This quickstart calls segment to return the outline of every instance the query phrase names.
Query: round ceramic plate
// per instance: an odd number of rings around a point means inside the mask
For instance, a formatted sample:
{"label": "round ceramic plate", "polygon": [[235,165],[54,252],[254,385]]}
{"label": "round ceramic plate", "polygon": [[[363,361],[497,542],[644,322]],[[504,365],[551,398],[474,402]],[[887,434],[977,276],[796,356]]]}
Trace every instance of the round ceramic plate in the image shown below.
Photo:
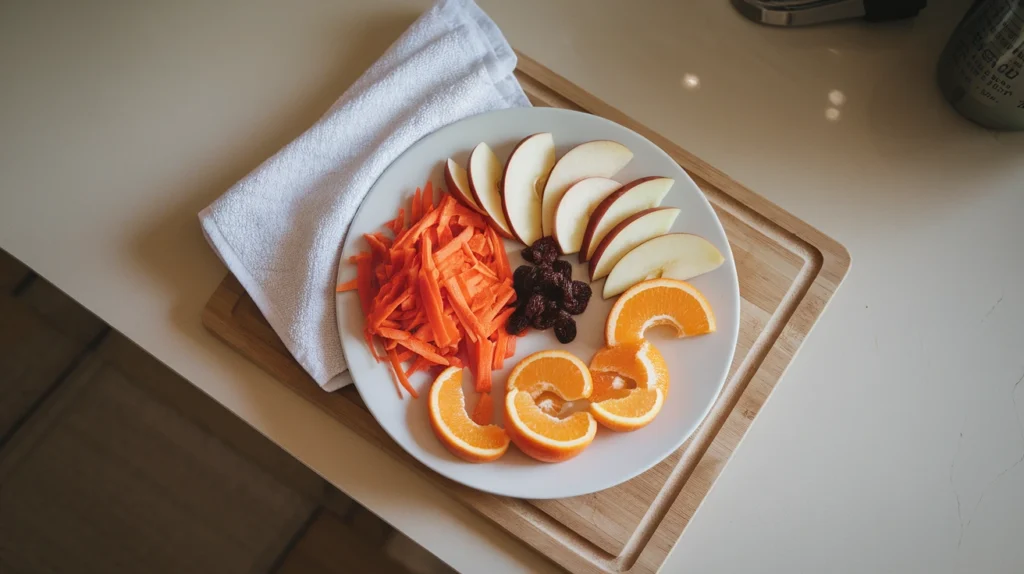
{"label": "round ceramic plate", "polygon": [[[602,138],[622,143],[634,153],[632,161],[614,178],[623,183],[644,176],[666,176],[676,179],[662,205],[682,208],[672,231],[694,233],[708,239],[726,256],[724,265],[691,281],[712,303],[719,329],[713,334],[686,339],[674,339],[667,330],[652,329],[647,335],[667,359],[671,376],[671,391],[660,415],[646,427],[630,433],[615,433],[601,427],[592,444],[578,457],[558,464],[537,463],[512,446],[499,461],[485,464],[467,463],[450,454],[433,434],[428,419],[426,397],[431,381],[423,372],[411,381],[420,393],[420,399],[399,399],[387,364],[374,361],[362,335],[364,323],[355,291],[337,296],[337,318],[345,357],[358,391],[372,414],[391,437],[412,456],[449,479],[480,490],[514,497],[540,499],[583,495],[619,484],[645,471],[673,452],[688,438],[709,411],[724,383],[738,337],[740,300],[734,260],[723,229],[712,208],[691,178],[663,151],[642,136],[618,124],[590,114],[550,108],[525,108],[481,114],[446,127],[418,141],[388,167],[370,190],[355,217],[346,238],[339,267],[339,283],[355,278],[355,266],[347,262],[348,257],[368,248],[362,234],[380,230],[427,180],[444,188],[443,165],[449,156],[465,167],[469,152],[481,141],[487,142],[503,162],[519,140],[536,132],[552,132],[559,156],[577,144]],[[578,337],[570,345],[561,345],[550,331],[533,331],[518,341],[514,358],[505,361],[505,368],[494,373],[495,406],[503,405],[505,378],[517,361],[536,351],[563,348],[587,362],[603,344],[604,322],[613,300],[601,300],[601,281],[592,284],[594,295],[586,311],[578,317]],[[520,254],[521,244],[505,241],[512,269],[523,263]],[[574,264],[574,279],[586,279],[585,267],[574,256],[563,257]],[[467,401],[476,402],[470,377],[466,376]],[[500,407],[494,420],[502,425]]]}

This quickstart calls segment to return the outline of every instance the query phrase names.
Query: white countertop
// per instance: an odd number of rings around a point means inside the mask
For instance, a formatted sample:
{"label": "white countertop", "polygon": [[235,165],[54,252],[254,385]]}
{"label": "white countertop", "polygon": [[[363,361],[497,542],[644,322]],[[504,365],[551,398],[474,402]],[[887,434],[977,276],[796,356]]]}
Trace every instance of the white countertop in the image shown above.
{"label": "white countertop", "polygon": [[[944,104],[933,79],[936,56],[969,1],[932,3],[915,22],[870,26],[857,22],[793,31],[760,27],[740,18],[725,0],[711,2],[481,1],[515,47],[657,130],[846,245],[855,260],[848,278],[674,551],[666,572],[1019,572],[1024,570],[1024,383],[1024,302],[1024,134],[996,134],[973,126]],[[97,2],[38,0],[0,4],[0,245],[349,494],[460,570],[498,572],[548,568],[534,554],[265,375],[204,332],[199,311],[226,272],[200,236],[196,212],[312,122],[413,19],[426,3],[364,0]],[[687,73],[699,78],[698,90],[686,89]]]}

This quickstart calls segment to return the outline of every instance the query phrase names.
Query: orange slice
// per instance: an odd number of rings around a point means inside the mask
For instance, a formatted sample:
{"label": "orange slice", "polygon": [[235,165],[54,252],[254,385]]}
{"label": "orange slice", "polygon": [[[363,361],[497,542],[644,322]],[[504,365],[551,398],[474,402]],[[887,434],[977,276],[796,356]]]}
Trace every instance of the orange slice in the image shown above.
{"label": "orange slice", "polygon": [[[593,357],[589,368],[594,379],[594,390],[591,397],[591,402],[599,402],[604,399],[607,392],[616,395],[609,398],[619,398],[629,393],[620,393],[625,388],[621,383],[631,380],[635,388],[646,388],[659,387],[667,395],[669,384],[669,376],[668,367],[662,355],[652,343],[644,338],[637,341],[601,348]],[[620,385],[615,385],[615,377],[620,378]],[[600,385],[597,378],[601,379]]]}
{"label": "orange slice", "polygon": [[[561,410],[563,401],[573,401],[589,397],[594,386],[589,370],[581,360],[567,352],[554,350],[535,353],[521,360],[509,375],[505,405],[505,421],[508,434],[513,443],[528,456],[544,462],[560,462],[576,456],[592,442],[596,433],[597,423],[589,412],[576,412],[562,418],[549,414],[553,409]],[[557,397],[561,402],[556,401],[550,395]]]}
{"label": "orange slice", "polygon": [[644,281],[633,286],[620,296],[609,313],[606,324],[606,343],[610,346],[641,340],[648,328],[659,325],[670,325],[674,327],[678,337],[693,336],[714,332],[716,328],[715,318],[709,302],[695,287],[684,281],[663,278]]}
{"label": "orange slice", "polygon": [[549,350],[531,354],[520,361],[510,373],[506,385],[508,393],[514,390],[523,390],[535,397],[545,391],[551,392],[566,400],[574,400],[589,397],[592,391],[592,381],[589,369],[582,361],[570,353],[559,350]]}
{"label": "orange slice", "polygon": [[431,426],[441,443],[456,456],[471,462],[489,462],[497,459],[505,453],[509,444],[509,438],[506,431],[494,424],[480,425],[473,421],[467,413],[462,385],[462,370],[457,367],[449,367],[438,375],[431,387],[429,396],[428,409]]}
{"label": "orange slice", "polygon": [[648,340],[639,341],[601,349],[595,354],[590,366],[595,382],[590,411],[598,422],[611,430],[628,431],[639,429],[653,421],[660,411],[668,392],[669,382],[668,367],[661,354]]}

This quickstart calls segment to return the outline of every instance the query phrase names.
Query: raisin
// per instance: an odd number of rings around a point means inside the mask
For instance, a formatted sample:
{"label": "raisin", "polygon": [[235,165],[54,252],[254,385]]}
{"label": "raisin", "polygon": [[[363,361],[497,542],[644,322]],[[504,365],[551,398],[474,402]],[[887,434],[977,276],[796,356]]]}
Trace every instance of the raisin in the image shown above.
{"label": "raisin", "polygon": [[517,309],[510,316],[506,324],[506,331],[512,335],[519,335],[527,329],[530,323],[530,319],[524,314]]}
{"label": "raisin", "polygon": [[572,264],[567,261],[559,259],[556,259],[552,265],[553,270],[561,275],[567,279],[571,281],[572,277]]}
{"label": "raisin", "polygon": [[537,264],[536,257],[536,251],[531,247],[527,247],[522,250],[521,254],[524,260],[530,263]]}
{"label": "raisin", "polygon": [[546,310],[545,298],[540,294],[535,293],[528,298],[522,306],[522,310],[524,315],[529,318],[533,318]]}
{"label": "raisin", "polygon": [[531,318],[531,324],[535,329],[544,330],[553,326],[558,319],[557,310],[546,309],[545,311]]}
{"label": "raisin", "polygon": [[566,318],[561,318],[556,321],[554,325],[554,332],[556,337],[561,343],[566,344],[571,342],[576,338],[577,332],[577,326],[575,321],[570,317]]}
{"label": "raisin", "polygon": [[556,281],[561,276],[549,266],[541,266],[536,268],[537,278],[542,285]]}
{"label": "raisin", "polygon": [[541,291],[547,298],[557,302],[564,301],[571,283],[565,279],[564,276],[558,274],[551,270],[549,273],[542,275]]}
{"label": "raisin", "polygon": [[569,291],[573,298],[580,300],[585,308],[592,295],[592,290],[589,284],[583,281],[572,281],[567,290]]}
{"label": "raisin", "polygon": [[572,296],[567,296],[562,302],[562,309],[573,315],[578,315],[584,312],[587,306],[588,301]]}
{"label": "raisin", "polygon": [[[531,259],[530,261],[538,265],[551,264],[558,258],[559,250],[557,243],[554,238],[550,237],[544,237],[538,240],[529,248]],[[524,259],[526,256],[526,250],[524,250]]]}
{"label": "raisin", "polygon": [[533,293],[537,292],[540,288],[540,273],[539,268],[525,265],[519,267],[526,268],[526,272],[520,272],[521,279],[517,285],[514,277],[514,288],[519,299],[525,301]]}
{"label": "raisin", "polygon": [[526,283],[532,271],[532,266],[523,264],[515,269],[513,276],[513,286],[517,293],[524,293],[528,292]]}
{"label": "raisin", "polygon": [[559,316],[560,308],[560,304],[558,301],[549,299],[545,301],[545,311],[555,314],[556,318]]}

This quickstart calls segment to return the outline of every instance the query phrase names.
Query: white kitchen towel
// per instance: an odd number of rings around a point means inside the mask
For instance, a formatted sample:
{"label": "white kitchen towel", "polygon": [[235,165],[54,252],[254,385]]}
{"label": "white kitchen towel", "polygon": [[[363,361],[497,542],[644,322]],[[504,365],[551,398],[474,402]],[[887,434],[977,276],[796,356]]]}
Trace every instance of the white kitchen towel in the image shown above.
{"label": "white kitchen towel", "polygon": [[417,140],[452,122],[487,111],[531,105],[513,74],[517,58],[493,21],[471,0],[440,0],[414,23],[372,67],[368,69],[312,127],[254,170],[198,215],[208,241],[249,294],[296,359],[320,386],[331,392],[349,382],[336,324],[334,289],[338,262],[344,235],[366,193],[385,168]]}

